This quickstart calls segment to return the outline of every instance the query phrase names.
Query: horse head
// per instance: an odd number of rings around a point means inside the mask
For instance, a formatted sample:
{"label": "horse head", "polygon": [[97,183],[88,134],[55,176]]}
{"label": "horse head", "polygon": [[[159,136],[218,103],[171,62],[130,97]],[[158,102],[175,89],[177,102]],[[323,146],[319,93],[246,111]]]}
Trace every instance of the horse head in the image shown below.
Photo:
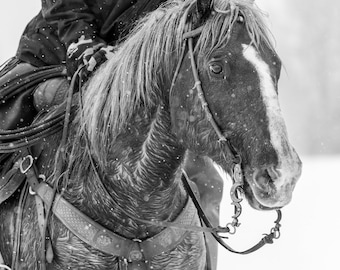
{"label": "horse head", "polygon": [[[210,2],[203,4],[198,1],[198,13],[195,18],[203,18],[206,14],[210,14],[194,37],[194,55],[186,54],[182,62],[171,91],[171,113],[173,131],[186,148],[203,155],[207,155],[223,168],[230,173],[232,158],[228,144],[220,141],[221,136],[227,139],[242,159],[242,167],[245,180],[244,188],[246,197],[253,208],[260,209],[276,209],[282,207],[290,202],[295,185],[301,173],[301,162],[296,152],[289,142],[285,123],[281,113],[278,98],[278,81],[280,76],[281,62],[273,47],[262,17],[261,11],[250,1],[215,1],[209,13]],[[209,120],[205,107],[209,108],[212,117],[221,133],[220,137]],[[194,79],[191,62],[193,56],[198,72],[199,81]],[[201,95],[196,89],[197,84],[201,85],[204,97],[203,105]]]}

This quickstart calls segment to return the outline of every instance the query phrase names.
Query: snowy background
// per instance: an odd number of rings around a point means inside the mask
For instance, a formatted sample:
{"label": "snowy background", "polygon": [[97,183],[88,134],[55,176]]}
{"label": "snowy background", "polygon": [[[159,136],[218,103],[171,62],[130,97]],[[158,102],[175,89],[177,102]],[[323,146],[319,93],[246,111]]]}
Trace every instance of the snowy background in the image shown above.
{"label": "snowy background", "polygon": [[[246,270],[250,268],[263,270],[304,269],[314,270],[319,269],[335,270],[339,269],[340,218],[339,213],[339,201],[340,179],[339,175],[340,161],[340,54],[339,46],[340,40],[340,1],[334,0],[319,1],[315,0],[256,0],[259,6],[268,13],[268,24],[275,38],[277,50],[284,64],[280,82],[280,100],[291,141],[301,156],[304,165],[303,174],[296,188],[293,200],[283,211],[282,234],[280,239],[251,255],[235,255],[223,250],[219,250],[219,270],[230,269]],[[40,9],[40,0],[2,0],[0,11],[0,62],[3,62],[15,54],[19,38],[26,24]],[[263,235],[269,231],[276,217],[272,212],[265,213],[252,210],[244,203],[244,212],[241,217],[242,225],[237,234],[227,241],[236,249],[244,250],[256,243]],[[232,210],[227,192],[223,202],[223,223],[229,222]],[[226,183],[226,191],[231,187]]]}

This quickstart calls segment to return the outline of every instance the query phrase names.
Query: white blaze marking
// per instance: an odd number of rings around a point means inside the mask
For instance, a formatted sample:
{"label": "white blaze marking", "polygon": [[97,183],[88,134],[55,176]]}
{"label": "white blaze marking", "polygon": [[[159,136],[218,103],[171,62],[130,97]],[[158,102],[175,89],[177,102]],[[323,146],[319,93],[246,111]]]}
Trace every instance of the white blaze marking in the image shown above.
{"label": "white blaze marking", "polygon": [[285,142],[287,139],[287,133],[284,121],[282,117],[281,110],[279,105],[278,96],[275,90],[274,82],[271,77],[269,67],[260,56],[259,54],[253,46],[243,44],[243,54],[246,59],[252,64],[257,72],[259,78],[261,91],[263,100],[265,105],[269,124],[269,130],[270,134],[271,142],[275,150],[277,151],[279,158],[285,157],[288,150],[284,151],[284,146],[288,147]]}

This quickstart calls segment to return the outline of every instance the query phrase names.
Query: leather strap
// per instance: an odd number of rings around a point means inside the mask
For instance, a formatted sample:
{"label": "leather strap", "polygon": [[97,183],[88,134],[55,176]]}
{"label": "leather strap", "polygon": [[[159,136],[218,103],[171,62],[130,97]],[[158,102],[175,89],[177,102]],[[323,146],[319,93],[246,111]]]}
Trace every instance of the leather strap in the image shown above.
{"label": "leather strap", "polygon": [[[55,216],[73,233],[79,238],[86,243],[105,253],[129,259],[131,257],[131,253],[136,255],[137,253],[142,251],[144,260],[148,261],[157,255],[160,255],[173,249],[183,241],[188,232],[179,228],[167,228],[156,235],[143,241],[137,240],[130,240],[110,231],[91,219],[68,202],[59,194],[56,194],[52,209]],[[196,209],[191,199],[189,199],[185,207],[175,222],[184,225],[198,225],[199,221]],[[42,183],[37,186],[36,191],[45,203],[49,203],[53,198],[53,189],[46,183]]]}
{"label": "leather strap", "polygon": [[[25,176],[20,174],[17,174],[19,170],[18,161],[13,167],[13,168],[8,171],[4,176],[0,177],[0,204],[9,198],[19,187],[23,182],[25,180]],[[13,176],[14,177],[16,178],[14,180]]]}
{"label": "leather strap", "polygon": [[[181,243],[188,233],[188,230],[178,227],[170,227],[165,229],[158,234],[152,237],[142,241],[137,239],[132,240],[121,236],[107,229],[90,218],[68,202],[59,194],[55,194],[53,188],[43,181],[39,182],[35,168],[34,159],[27,150],[23,152],[29,154],[23,160],[21,164],[20,170],[27,176],[27,180],[33,192],[41,198],[45,205],[52,205],[52,210],[55,216],[73,233],[84,242],[103,252],[111,255],[120,257],[129,261],[150,261],[153,257],[167,252],[173,249]],[[195,206],[191,199],[189,198],[184,209],[174,222],[179,225],[190,226],[199,225],[200,223]]]}

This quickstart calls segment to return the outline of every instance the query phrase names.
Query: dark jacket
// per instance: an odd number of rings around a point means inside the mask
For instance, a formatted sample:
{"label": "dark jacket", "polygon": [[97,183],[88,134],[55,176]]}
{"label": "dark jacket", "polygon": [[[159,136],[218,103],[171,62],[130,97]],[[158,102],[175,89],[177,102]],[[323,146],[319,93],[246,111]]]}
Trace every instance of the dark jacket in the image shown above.
{"label": "dark jacket", "polygon": [[139,17],[157,8],[164,0],[42,0],[42,10],[29,23],[24,31],[20,41],[17,56],[21,60],[36,66],[57,65],[65,62],[66,55],[66,51],[69,45],[83,35],[97,41],[113,44],[117,43],[121,37],[126,35]]}

